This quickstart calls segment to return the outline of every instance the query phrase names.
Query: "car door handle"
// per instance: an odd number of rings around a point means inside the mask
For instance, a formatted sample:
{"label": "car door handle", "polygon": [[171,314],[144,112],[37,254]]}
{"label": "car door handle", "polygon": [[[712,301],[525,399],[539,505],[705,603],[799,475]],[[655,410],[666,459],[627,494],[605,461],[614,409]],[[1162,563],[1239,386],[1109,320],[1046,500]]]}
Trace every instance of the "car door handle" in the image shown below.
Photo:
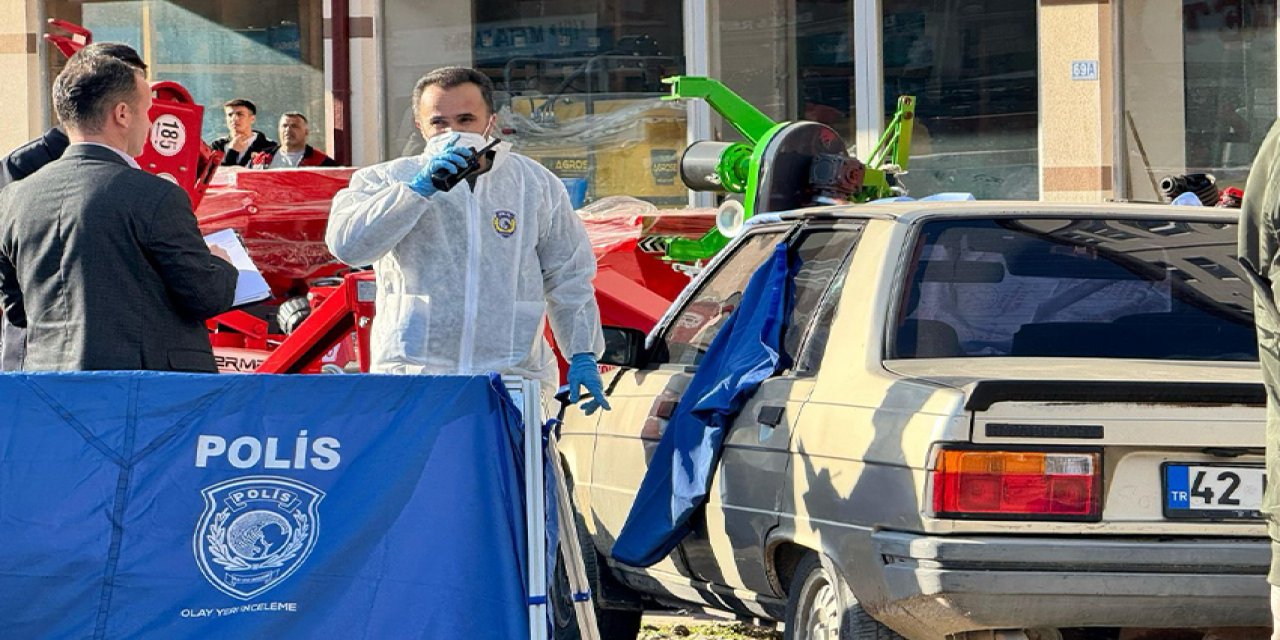
{"label": "car door handle", "polygon": [[758,408],[757,419],[760,424],[770,427],[776,427],[781,423],[785,410],[785,406],[764,405]]}

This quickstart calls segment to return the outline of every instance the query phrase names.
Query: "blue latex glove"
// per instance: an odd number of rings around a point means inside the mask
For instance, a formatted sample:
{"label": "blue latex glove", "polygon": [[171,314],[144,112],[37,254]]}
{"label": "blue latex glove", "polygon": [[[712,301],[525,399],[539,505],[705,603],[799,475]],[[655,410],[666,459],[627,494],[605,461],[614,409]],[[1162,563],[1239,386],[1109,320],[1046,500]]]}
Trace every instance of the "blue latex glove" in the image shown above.
{"label": "blue latex glove", "polygon": [[408,186],[415,192],[424,197],[429,197],[439,190],[432,184],[431,175],[442,169],[450,174],[456,174],[466,166],[467,160],[474,153],[470,147],[455,147],[454,143],[460,138],[459,134],[454,134],[453,137],[442,151],[431,159],[415,177],[410,181]]}
{"label": "blue latex glove", "polygon": [[598,408],[602,407],[606,410],[612,410],[605,397],[602,380],[598,372],[596,357],[591,353],[584,352],[573,355],[570,364],[567,377],[567,381],[569,389],[569,400],[570,404],[576,404],[581,397],[580,386],[585,386],[587,390],[592,396],[592,400],[583,404],[582,408],[587,415],[593,414]]}

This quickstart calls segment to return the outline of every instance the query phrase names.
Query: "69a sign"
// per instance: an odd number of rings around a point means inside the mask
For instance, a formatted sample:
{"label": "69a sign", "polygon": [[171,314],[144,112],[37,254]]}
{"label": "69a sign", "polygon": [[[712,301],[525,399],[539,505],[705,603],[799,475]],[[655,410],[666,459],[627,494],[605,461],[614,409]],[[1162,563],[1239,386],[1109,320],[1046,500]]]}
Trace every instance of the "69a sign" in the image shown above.
{"label": "69a sign", "polygon": [[177,155],[183,148],[186,142],[186,134],[185,127],[180,119],[172,114],[162,114],[154,121],[151,128],[150,137],[152,147],[163,156],[170,157]]}

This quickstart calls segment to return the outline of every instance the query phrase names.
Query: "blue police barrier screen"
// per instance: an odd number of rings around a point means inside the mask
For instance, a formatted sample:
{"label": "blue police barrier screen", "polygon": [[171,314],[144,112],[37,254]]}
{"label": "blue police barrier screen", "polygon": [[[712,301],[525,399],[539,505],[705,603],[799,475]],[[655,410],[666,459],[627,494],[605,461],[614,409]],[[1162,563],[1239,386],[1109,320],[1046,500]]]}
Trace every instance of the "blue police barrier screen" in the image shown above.
{"label": "blue police barrier screen", "polygon": [[521,416],[497,377],[339,376],[221,376],[133,372],[0,375],[0,539],[0,636],[18,638],[528,638]]}

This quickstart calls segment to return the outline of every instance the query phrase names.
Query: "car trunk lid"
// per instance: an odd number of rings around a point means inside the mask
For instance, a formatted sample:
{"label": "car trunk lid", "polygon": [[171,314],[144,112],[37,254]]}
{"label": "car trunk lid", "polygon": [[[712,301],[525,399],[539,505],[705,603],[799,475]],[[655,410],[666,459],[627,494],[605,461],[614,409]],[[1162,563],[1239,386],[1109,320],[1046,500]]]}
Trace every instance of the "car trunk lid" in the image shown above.
{"label": "car trunk lid", "polygon": [[1180,531],[1203,533],[1216,522],[1246,522],[1256,518],[1261,497],[1266,395],[1256,363],[1205,363],[1088,359],[969,359],[886,361],[888,370],[964,390],[971,424],[969,443],[982,449],[1100,451],[1103,504],[1101,520],[1107,523],[1163,522]]}

